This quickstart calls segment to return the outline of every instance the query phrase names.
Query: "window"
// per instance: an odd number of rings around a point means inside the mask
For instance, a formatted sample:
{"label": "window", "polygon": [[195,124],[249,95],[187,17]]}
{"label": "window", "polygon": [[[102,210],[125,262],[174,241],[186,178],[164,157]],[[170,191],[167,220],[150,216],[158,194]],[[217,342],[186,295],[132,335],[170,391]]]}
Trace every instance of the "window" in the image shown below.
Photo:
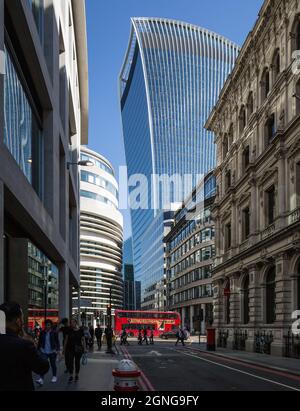
{"label": "window", "polygon": [[248,146],[244,149],[243,154],[243,168],[245,172],[250,164],[250,147]]}
{"label": "window", "polygon": [[225,134],[223,142],[223,159],[225,159],[229,150],[228,138],[227,134]]}
{"label": "window", "polygon": [[250,210],[248,206],[247,208],[243,210],[243,240],[245,240],[249,238],[250,234]]}
{"label": "window", "polygon": [[275,187],[273,186],[266,192],[267,208],[267,221],[268,225],[270,225],[274,223],[276,214],[276,200]]}
{"label": "window", "polygon": [[239,128],[240,134],[242,134],[246,126],[246,110],[244,104],[241,108],[239,118]]}
{"label": "window", "polygon": [[225,226],[225,250],[227,251],[231,248],[232,242],[232,227],[231,223],[230,223]]}
{"label": "window", "polygon": [[274,55],[272,63],[273,82],[273,84],[275,83],[280,73],[280,51],[281,50],[277,49],[274,54]]}
{"label": "window", "polygon": [[32,10],[33,15],[37,28],[41,42],[43,45],[44,35],[44,0],[28,0],[28,2]]}
{"label": "window", "polygon": [[229,129],[228,136],[228,141],[229,147],[233,144],[234,136],[233,124],[231,124]]}
{"label": "window", "polygon": [[266,142],[268,146],[272,141],[274,138],[276,133],[275,120],[275,114],[272,114],[267,121],[265,125],[265,128]]}
{"label": "window", "polygon": [[272,324],[275,322],[276,318],[276,268],[272,267],[269,271],[266,278],[266,302],[265,300],[266,308],[266,323],[268,324]]}
{"label": "window", "polygon": [[226,172],[225,179],[225,185],[226,191],[230,189],[232,184],[231,170],[229,170]]}
{"label": "window", "polygon": [[300,163],[299,161],[296,165],[296,198],[296,206],[297,208],[300,207]]}
{"label": "window", "polygon": [[296,99],[296,116],[299,116],[300,114],[300,79],[299,79],[296,85],[295,95],[294,96]]}
{"label": "window", "polygon": [[261,81],[261,103],[264,103],[269,93],[270,89],[270,77],[269,70],[266,68],[263,73]]}
{"label": "window", "polygon": [[5,46],[5,64],[6,76],[4,76],[4,109],[5,113],[4,136],[4,142],[10,152],[18,164],[20,168],[41,199],[43,195],[43,146],[42,131],[40,126],[41,122],[37,113],[39,112],[27,90],[27,84],[23,81],[24,75],[19,75],[21,70],[17,62],[13,57],[14,53],[9,50]]}
{"label": "window", "polygon": [[300,15],[296,16],[292,31],[292,50],[291,48],[292,53],[297,50],[300,50]]}
{"label": "window", "polygon": [[247,103],[248,117],[249,119],[252,114],[253,114],[254,110],[254,105],[253,92],[250,92]]}
{"label": "window", "polygon": [[249,298],[249,275],[247,275],[244,281],[243,288],[243,292],[242,290],[243,296],[243,321],[244,325],[245,325],[249,324],[250,318]]}

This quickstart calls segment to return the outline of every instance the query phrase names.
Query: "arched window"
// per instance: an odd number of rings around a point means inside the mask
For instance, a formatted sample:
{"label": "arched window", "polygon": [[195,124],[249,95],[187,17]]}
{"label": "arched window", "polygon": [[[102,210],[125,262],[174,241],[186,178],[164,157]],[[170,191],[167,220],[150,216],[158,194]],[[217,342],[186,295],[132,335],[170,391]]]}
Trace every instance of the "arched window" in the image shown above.
{"label": "arched window", "polygon": [[247,104],[248,116],[248,120],[253,113],[254,111],[254,105],[253,92],[250,92],[249,96],[248,97]]}
{"label": "arched window", "polygon": [[275,118],[275,114],[272,114],[268,119],[265,124],[265,133],[266,145],[269,145],[272,141],[275,136],[276,132]]}
{"label": "arched window", "polygon": [[250,316],[249,297],[249,276],[248,274],[244,280],[243,285],[242,295],[243,299],[243,324],[247,325],[250,321]]}
{"label": "arched window", "polygon": [[273,85],[276,81],[280,73],[280,68],[281,70],[280,63],[280,51],[281,50],[277,49],[274,54],[272,64],[273,83]]}
{"label": "arched window", "polygon": [[229,147],[228,136],[226,133],[223,140],[223,160],[225,159],[229,150]]}
{"label": "arched window", "polygon": [[297,310],[300,310],[300,261],[299,261],[297,273],[298,274],[297,281]]}
{"label": "arched window", "polygon": [[268,324],[272,324],[275,322],[276,318],[276,269],[274,265],[268,272],[266,278],[266,302],[265,300],[266,308],[266,323]]}
{"label": "arched window", "polygon": [[242,134],[246,126],[246,112],[244,104],[241,108],[239,118],[239,128],[240,134]]}
{"label": "arched window", "polygon": [[263,70],[263,73],[261,81],[261,103],[264,103],[269,93],[270,89],[270,76],[268,68],[265,68],[264,72]]}
{"label": "arched window", "polygon": [[296,85],[295,95],[296,101],[296,116],[299,116],[300,114],[300,79],[299,79]]}
{"label": "arched window", "polygon": [[293,25],[292,31],[291,36],[292,34],[292,49],[291,47],[292,55],[295,50],[300,50],[300,15],[298,15],[297,17],[296,15],[295,21]]}

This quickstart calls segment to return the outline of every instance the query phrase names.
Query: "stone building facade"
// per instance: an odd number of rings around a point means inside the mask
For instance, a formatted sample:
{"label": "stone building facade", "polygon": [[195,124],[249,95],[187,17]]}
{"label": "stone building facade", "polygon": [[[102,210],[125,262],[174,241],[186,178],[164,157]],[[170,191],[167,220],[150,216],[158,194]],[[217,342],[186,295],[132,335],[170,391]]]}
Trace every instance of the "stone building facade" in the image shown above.
{"label": "stone building facade", "polygon": [[277,355],[299,355],[297,337],[288,338],[293,322],[292,313],[300,308],[300,89],[300,71],[297,65],[297,52],[300,48],[300,2],[292,0],[265,0],[256,23],[245,42],[232,74],[223,88],[218,102],[207,121],[206,128],[215,132],[217,148],[217,167],[215,173],[217,181],[217,195],[213,212],[216,226],[216,256],[213,274],[215,324],[218,332],[218,343],[239,349],[271,353]]}

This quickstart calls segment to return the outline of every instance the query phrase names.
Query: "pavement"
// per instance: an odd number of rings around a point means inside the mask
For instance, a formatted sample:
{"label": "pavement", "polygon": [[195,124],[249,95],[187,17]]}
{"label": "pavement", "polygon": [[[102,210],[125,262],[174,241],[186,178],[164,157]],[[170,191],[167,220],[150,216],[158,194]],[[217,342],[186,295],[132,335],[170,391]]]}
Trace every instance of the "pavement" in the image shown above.
{"label": "pavement", "polygon": [[51,372],[46,376],[44,386],[38,391],[113,391],[114,383],[112,371],[121,359],[126,358],[132,359],[138,366],[141,371],[141,376],[138,382],[141,391],[277,391],[300,391],[300,360],[269,356],[261,354],[242,352],[219,348],[217,352],[206,352],[206,345],[194,342],[190,344],[176,346],[174,341],[166,341],[156,340],[154,345],[142,346],[137,345],[137,340],[129,341],[130,346],[118,346],[120,353],[114,356],[105,353],[105,346],[101,352],[96,351],[88,354],[88,364],[81,367],[80,378],[79,382],[68,383],[68,374],[64,374],[64,360],[59,363],[58,384],[51,384]]}

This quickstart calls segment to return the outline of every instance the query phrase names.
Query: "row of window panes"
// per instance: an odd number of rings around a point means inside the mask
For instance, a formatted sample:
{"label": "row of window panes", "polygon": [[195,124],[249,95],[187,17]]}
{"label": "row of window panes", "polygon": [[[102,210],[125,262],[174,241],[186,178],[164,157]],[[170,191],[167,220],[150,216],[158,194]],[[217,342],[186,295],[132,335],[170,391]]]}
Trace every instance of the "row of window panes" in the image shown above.
{"label": "row of window panes", "polygon": [[212,277],[211,270],[212,269],[211,265],[210,265],[195,270],[179,278],[172,282],[172,284],[171,288],[174,290],[187,285],[194,282],[211,278]]}
{"label": "row of window panes", "polygon": [[200,244],[206,242],[213,240],[215,237],[215,232],[214,228],[208,228],[203,230],[194,236],[188,241],[175,251],[171,256],[171,262],[172,264],[182,257],[187,253]]}
{"label": "row of window panes", "polygon": [[189,257],[182,261],[174,267],[171,270],[172,276],[180,274],[183,271],[191,267],[196,264],[209,260],[215,257],[215,247],[214,245],[212,246],[206,247],[189,256]]}
{"label": "row of window panes", "polygon": [[81,156],[81,161],[89,161],[93,163],[95,167],[99,168],[99,169],[103,170],[112,175],[114,175],[114,173],[112,169],[105,163],[99,160],[92,156],[85,154],[82,153]]}
{"label": "row of window panes", "polygon": [[212,286],[210,284],[208,285],[204,285],[197,287],[195,287],[191,289],[177,294],[173,296],[173,304],[184,302],[195,299],[204,298],[209,298],[213,296],[212,290]]}
{"label": "row of window panes", "polygon": [[105,197],[92,192],[89,192],[84,190],[80,190],[80,196],[83,197],[92,199],[105,204],[113,207],[116,208],[116,205]]}
{"label": "row of window panes", "polygon": [[209,208],[207,208],[196,217],[195,220],[190,221],[179,233],[174,240],[172,240],[168,248],[169,252],[170,251],[176,247],[183,241],[192,234],[192,233],[199,225],[210,224],[211,222],[211,212]]}
{"label": "row of window panes", "polygon": [[81,181],[96,185],[97,186],[105,189],[110,192],[117,198],[118,194],[117,190],[114,185],[97,175],[96,174],[85,171],[81,171]]}

